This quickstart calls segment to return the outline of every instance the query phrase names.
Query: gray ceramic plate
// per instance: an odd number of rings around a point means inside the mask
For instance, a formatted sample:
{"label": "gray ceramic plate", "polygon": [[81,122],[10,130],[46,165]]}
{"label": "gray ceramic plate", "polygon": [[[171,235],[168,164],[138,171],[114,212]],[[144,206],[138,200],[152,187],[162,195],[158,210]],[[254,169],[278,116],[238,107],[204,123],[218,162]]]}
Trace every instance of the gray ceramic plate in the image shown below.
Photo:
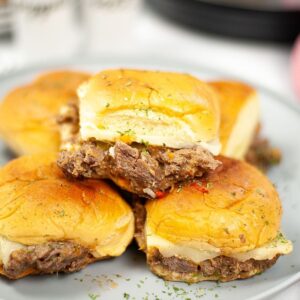
{"label": "gray ceramic plate", "polygon": [[[252,279],[222,284],[204,282],[199,284],[189,285],[181,283],[167,283],[151,274],[145,264],[144,254],[138,252],[133,244],[124,255],[119,258],[93,264],[81,272],[71,275],[60,275],[32,277],[14,282],[0,278],[0,298],[5,300],[38,299],[79,299],[177,299],[229,299],[233,300],[250,299],[262,299],[288,286],[300,278],[300,239],[299,235],[300,221],[300,206],[299,202],[300,186],[300,112],[299,108],[265,88],[255,85],[260,93],[262,105],[262,117],[264,133],[274,144],[282,149],[284,157],[282,164],[271,171],[269,175],[278,188],[284,207],[284,211],[282,227],[287,236],[294,242],[294,251],[291,255],[281,258],[275,266],[263,274]],[[109,67],[138,67],[174,70],[192,73],[204,79],[230,78],[229,74],[222,74],[203,66],[187,65],[183,63],[147,57],[141,58],[109,58],[90,59],[62,62],[46,66],[20,70],[0,78],[0,97],[16,86],[27,82],[41,71],[58,68],[74,68],[95,71]],[[6,162],[10,157],[3,144],[0,144],[0,164]]]}

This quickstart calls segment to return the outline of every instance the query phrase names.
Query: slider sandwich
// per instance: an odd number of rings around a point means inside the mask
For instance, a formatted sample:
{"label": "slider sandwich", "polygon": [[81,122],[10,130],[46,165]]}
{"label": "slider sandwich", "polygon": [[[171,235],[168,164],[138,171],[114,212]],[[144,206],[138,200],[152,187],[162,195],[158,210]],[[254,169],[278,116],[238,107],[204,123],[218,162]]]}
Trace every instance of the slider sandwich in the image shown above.
{"label": "slider sandwich", "polygon": [[78,90],[79,108],[64,107],[60,118],[61,130],[63,145],[58,164],[68,176],[76,178],[109,178],[122,188],[143,197],[153,198],[160,197],[167,190],[172,188],[177,183],[193,178],[200,178],[205,172],[215,170],[221,163],[213,157],[220,152],[219,132],[220,120],[219,101],[217,93],[206,83],[186,74],[119,69],[102,71],[80,86]]}
{"label": "slider sandwich", "polygon": [[40,153],[45,151],[54,152],[58,152],[60,145],[60,137],[56,119],[60,109],[64,105],[68,103],[77,103],[76,89],[81,83],[89,78],[89,74],[72,71],[56,71],[41,75],[31,83],[21,87],[16,88],[7,95],[0,104],[0,137],[7,143],[9,147],[15,154],[19,155]]}
{"label": "slider sandwich", "polygon": [[260,137],[260,106],[258,94],[255,89],[244,83],[233,81],[215,81],[209,83],[216,91],[219,95],[221,112],[220,135],[220,139],[222,146],[221,154],[228,157],[245,160],[263,170],[267,169],[271,166],[280,162],[281,158],[281,154],[279,150],[271,146],[267,139]]}
{"label": "slider sandwich", "polygon": [[259,125],[260,117],[260,108],[258,96],[255,90],[246,84],[232,81],[216,81],[209,84],[219,93],[221,112],[220,139],[222,146],[221,154],[225,156],[243,160],[251,144]]}
{"label": "slider sandwich", "polygon": [[134,228],[134,218],[131,209],[115,190],[103,181],[88,180],[79,182],[71,182],[66,179],[56,164],[56,156],[49,154],[25,156],[12,161],[0,170],[0,273],[11,279],[17,279],[32,274],[50,274],[60,272],[75,272],[96,261],[121,255],[133,238]]}
{"label": "slider sandwich", "polygon": [[178,187],[161,199],[149,200],[144,205],[137,203],[135,208],[136,222],[136,238],[140,247],[146,254],[148,264],[152,272],[166,280],[177,281],[182,281],[190,283],[208,280],[231,281],[229,280],[248,278],[261,273],[276,263],[279,257],[292,252],[292,243],[284,237],[280,230],[282,207],[277,193],[270,181],[259,171],[245,162],[223,157],[218,157],[222,164],[216,171],[206,175],[199,180],[195,180]]}

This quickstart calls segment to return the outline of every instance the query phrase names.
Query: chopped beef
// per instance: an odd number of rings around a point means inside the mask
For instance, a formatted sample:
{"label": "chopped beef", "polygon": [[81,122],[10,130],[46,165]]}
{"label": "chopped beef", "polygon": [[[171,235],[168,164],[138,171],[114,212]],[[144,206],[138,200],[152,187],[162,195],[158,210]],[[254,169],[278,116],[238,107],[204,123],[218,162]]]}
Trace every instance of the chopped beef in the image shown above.
{"label": "chopped beef", "polygon": [[51,242],[43,244],[31,246],[27,246],[26,248],[13,251],[10,256],[7,264],[3,268],[5,275],[13,279],[20,277],[29,271],[29,273],[44,274],[48,274],[60,272],[74,272],[83,268],[88,264],[96,260],[89,251],[88,249],[71,242]]}
{"label": "chopped beef", "polygon": [[58,164],[67,175],[76,178],[106,178],[111,179],[118,184],[118,180],[126,181],[126,185],[122,187],[138,195],[150,198],[155,198],[157,191],[164,191],[169,189],[179,182],[189,180],[190,178],[201,177],[207,171],[215,170],[221,163],[214,158],[209,152],[200,147],[185,149],[172,149],[164,147],[156,147],[150,146],[146,147],[140,144],[130,145],[121,142],[117,142],[111,146],[104,144],[91,141],[79,143],[81,145],[74,146],[74,150],[62,150],[58,160]]}
{"label": "chopped beef", "polygon": [[224,282],[236,279],[247,278],[259,274],[274,265],[279,257],[278,255],[271,259],[261,260],[250,259],[243,262],[231,257],[223,256],[218,256],[212,259],[205,260],[197,264],[189,260],[173,256],[169,257],[165,257],[160,253],[158,249],[154,248],[147,254],[147,260],[150,267],[153,272],[167,280],[171,280],[191,282],[195,282],[203,280],[219,280]]}
{"label": "chopped beef", "polygon": [[144,251],[146,249],[146,245],[145,230],[144,230],[146,218],[146,210],[144,205],[138,200],[137,199],[134,203],[133,212],[134,212],[135,220],[135,238],[140,249]]}
{"label": "chopped beef", "polygon": [[257,134],[253,140],[253,141],[245,157],[245,160],[249,163],[257,167],[263,171],[265,171],[274,165],[279,164],[281,160],[282,156],[280,150],[271,146],[268,140],[264,138],[262,138]]}

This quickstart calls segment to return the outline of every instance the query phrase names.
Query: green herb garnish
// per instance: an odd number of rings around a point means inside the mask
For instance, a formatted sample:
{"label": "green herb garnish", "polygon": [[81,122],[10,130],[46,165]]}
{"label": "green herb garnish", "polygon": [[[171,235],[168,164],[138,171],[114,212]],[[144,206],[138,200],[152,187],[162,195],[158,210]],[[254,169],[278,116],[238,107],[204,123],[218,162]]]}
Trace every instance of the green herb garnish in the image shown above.
{"label": "green herb garnish", "polygon": [[123,296],[124,299],[130,299],[130,295],[128,293],[124,293]]}
{"label": "green herb garnish", "polygon": [[91,293],[89,294],[88,295],[91,300],[95,300],[100,296],[98,294],[94,294]]}
{"label": "green herb garnish", "polygon": [[117,131],[117,134],[118,132],[121,136],[128,135],[135,135],[135,131],[131,129],[127,129],[129,130],[121,131]]}

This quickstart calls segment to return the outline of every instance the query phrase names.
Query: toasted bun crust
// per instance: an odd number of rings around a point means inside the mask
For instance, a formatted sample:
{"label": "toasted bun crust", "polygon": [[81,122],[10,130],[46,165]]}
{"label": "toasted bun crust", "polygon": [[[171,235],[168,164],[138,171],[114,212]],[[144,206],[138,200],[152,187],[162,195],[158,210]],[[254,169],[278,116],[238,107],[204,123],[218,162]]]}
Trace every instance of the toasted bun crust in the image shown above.
{"label": "toasted bun crust", "polygon": [[261,246],[273,240],[279,231],[282,211],[280,201],[277,193],[270,181],[258,170],[244,162],[223,157],[219,157],[223,164],[219,169],[205,178],[202,186],[195,184],[187,185],[170,193],[164,198],[157,200],[149,201],[146,206],[147,212],[147,220],[146,225],[154,234],[179,245],[192,244],[196,247],[204,243],[221,249],[220,255],[227,255],[250,250]]}
{"label": "toasted bun crust", "polygon": [[32,245],[55,241],[72,241],[89,249],[95,257],[112,256],[117,256],[123,253],[133,237],[134,225],[133,213],[125,201],[108,184],[103,181],[88,180],[79,182],[68,181],[55,164],[56,155],[48,154],[22,157],[11,162],[0,170],[0,235],[11,241],[27,245]]}
{"label": "toasted bun crust", "polygon": [[31,84],[17,88],[9,93],[0,104],[0,135],[14,152],[19,155],[40,153],[46,151],[58,151],[60,145],[60,141],[56,119],[61,106],[73,101],[77,101],[76,90],[79,84],[88,79],[89,75],[81,72],[61,71],[44,74],[37,79]]}
{"label": "toasted bun crust", "polygon": [[256,91],[251,87],[241,82],[229,81],[216,81],[209,84],[219,93],[221,112],[220,139],[222,146],[221,154],[230,157],[238,159],[243,159],[249,148],[254,136],[256,130],[259,124],[259,100]]}
{"label": "toasted bun crust", "polygon": [[87,80],[89,79],[91,75],[89,73],[76,71],[64,70],[57,70],[59,71],[54,71],[45,73],[38,76],[32,83],[46,88],[60,89],[66,92],[68,92],[72,94],[76,94],[76,91],[79,86],[82,82]]}
{"label": "toasted bun crust", "polygon": [[81,139],[86,140],[93,138],[102,141],[113,142],[120,140],[130,143],[135,142],[141,143],[146,142],[152,145],[168,146],[174,148],[179,148],[197,145],[202,145],[215,154],[219,152],[219,127],[220,121],[218,96],[210,86],[204,82],[186,74],[123,69],[103,71],[93,77],[79,88],[78,93],[80,100],[80,111]]}

